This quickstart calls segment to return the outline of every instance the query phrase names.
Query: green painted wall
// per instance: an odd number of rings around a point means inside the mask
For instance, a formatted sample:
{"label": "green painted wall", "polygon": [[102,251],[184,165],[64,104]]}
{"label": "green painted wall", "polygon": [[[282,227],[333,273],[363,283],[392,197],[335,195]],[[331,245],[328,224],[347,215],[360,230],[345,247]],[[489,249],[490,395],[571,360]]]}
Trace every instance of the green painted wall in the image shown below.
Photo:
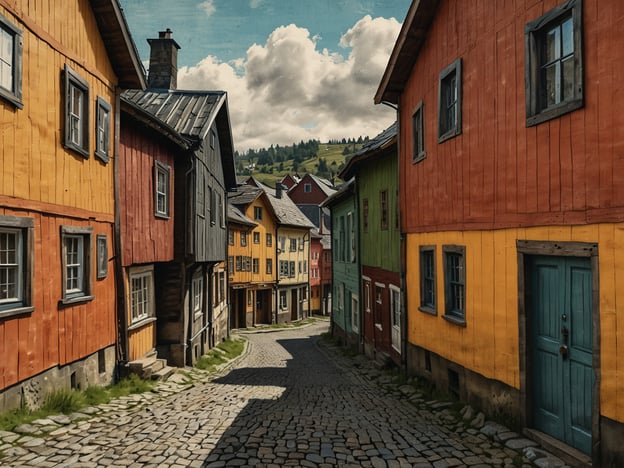
{"label": "green painted wall", "polygon": [[[371,160],[362,162],[358,167],[356,178],[359,192],[361,259],[362,265],[381,268],[394,272],[399,272],[400,266],[400,228],[398,216],[398,157],[396,153],[388,153]],[[388,212],[388,229],[382,229],[381,214],[381,199],[380,192],[387,190]],[[368,228],[365,230],[364,207],[365,200],[368,200]]]}

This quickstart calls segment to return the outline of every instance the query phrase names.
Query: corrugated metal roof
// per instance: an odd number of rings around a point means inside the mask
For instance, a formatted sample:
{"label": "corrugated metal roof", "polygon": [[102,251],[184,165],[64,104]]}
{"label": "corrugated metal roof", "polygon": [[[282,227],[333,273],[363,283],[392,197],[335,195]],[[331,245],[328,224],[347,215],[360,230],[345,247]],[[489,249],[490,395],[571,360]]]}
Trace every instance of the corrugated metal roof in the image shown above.
{"label": "corrugated metal roof", "polygon": [[203,139],[224,102],[226,98],[226,93],[222,91],[194,91],[180,90],[150,89],[145,91],[137,90],[128,90],[123,93],[123,97],[139,106],[162,121],[181,135],[191,139]]}

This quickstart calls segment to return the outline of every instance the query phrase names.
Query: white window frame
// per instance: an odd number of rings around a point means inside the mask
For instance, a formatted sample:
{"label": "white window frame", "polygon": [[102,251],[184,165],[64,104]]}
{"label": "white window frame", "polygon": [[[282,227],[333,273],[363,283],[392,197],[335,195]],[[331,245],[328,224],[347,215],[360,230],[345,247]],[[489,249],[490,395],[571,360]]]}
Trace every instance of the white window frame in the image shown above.
{"label": "white window frame", "polygon": [[312,191],[312,187],[311,183],[304,183],[304,193],[311,193]]}
{"label": "white window frame", "polygon": [[12,279],[15,283],[15,294],[10,297],[4,293],[0,298],[0,319],[21,314],[30,313],[35,310],[32,306],[32,290],[34,266],[34,218],[4,216],[0,215],[0,238],[3,233],[16,236],[14,251],[15,259],[9,259],[9,246],[0,240],[0,290],[7,287],[9,282],[9,269],[15,269],[16,273]]}
{"label": "white window frame", "polygon": [[396,351],[400,353],[400,341],[401,319],[401,296],[400,289],[394,285],[389,285],[390,299],[390,312],[392,336],[392,346]]}
{"label": "white window frame", "polygon": [[353,332],[358,333],[359,331],[359,299],[357,295],[351,294],[351,328]]}
{"label": "white window frame", "polygon": [[287,301],[287,291],[283,290],[279,292],[279,295],[280,309],[285,310],[287,310],[288,306]]}
{"label": "white window frame", "polygon": [[[0,227],[0,306],[4,306],[8,304],[21,303],[23,300],[23,279],[24,265],[23,234],[21,229],[7,228]],[[9,295],[10,289],[14,290],[13,294]],[[13,242],[9,243],[9,238],[13,238]]]}
{"label": "white window frame", "polygon": [[[170,212],[170,190],[171,170],[170,166],[164,164],[159,161],[155,161],[154,170],[154,208],[155,216],[161,218],[169,218]],[[164,180],[164,186],[161,186],[161,176]]]}
{"label": "white window frame", "polygon": [[155,313],[154,308],[155,303],[154,298],[154,279],[153,266],[148,266],[130,270],[129,277],[130,304],[129,305],[130,310],[129,313],[132,326],[154,317]]}
{"label": "white window frame", "polygon": [[192,308],[195,320],[203,314],[204,292],[204,278],[200,270],[192,276]]}

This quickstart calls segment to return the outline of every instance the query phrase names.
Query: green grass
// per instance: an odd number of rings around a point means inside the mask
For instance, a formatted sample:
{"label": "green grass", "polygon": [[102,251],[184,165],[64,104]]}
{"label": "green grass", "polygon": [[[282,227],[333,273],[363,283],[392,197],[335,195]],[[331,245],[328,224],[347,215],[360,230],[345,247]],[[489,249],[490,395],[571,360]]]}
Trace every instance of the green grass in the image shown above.
{"label": "green grass", "polygon": [[213,371],[217,366],[225,363],[241,354],[244,348],[244,340],[240,339],[227,339],[208,352],[208,353],[200,357],[196,362],[195,367],[204,370]]}
{"label": "green grass", "polygon": [[85,407],[103,404],[122,396],[150,391],[155,386],[154,382],[142,380],[133,374],[113,385],[104,387],[92,386],[83,391],[75,390],[57,390],[47,395],[42,406],[37,409],[31,409],[25,406],[0,414],[0,430],[11,430],[20,425],[55,414],[68,414],[79,411]]}

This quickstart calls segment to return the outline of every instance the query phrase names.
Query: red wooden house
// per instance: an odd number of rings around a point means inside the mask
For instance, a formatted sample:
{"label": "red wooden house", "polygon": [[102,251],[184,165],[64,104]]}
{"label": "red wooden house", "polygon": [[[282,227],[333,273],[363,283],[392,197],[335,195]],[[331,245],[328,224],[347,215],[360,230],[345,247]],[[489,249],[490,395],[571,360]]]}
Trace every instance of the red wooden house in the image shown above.
{"label": "red wooden house", "polygon": [[82,0],[64,3],[17,0],[0,4],[0,25],[3,56],[3,78],[0,84],[0,118],[3,130],[0,183],[0,410],[21,405],[38,406],[48,393],[59,388],[77,388],[112,383],[115,373],[117,336],[115,278],[112,259],[118,254],[114,239],[115,192],[114,173],[119,112],[117,98],[122,88],[145,86],[143,70],[117,0]]}
{"label": "red wooden house", "polygon": [[486,410],[515,417],[538,441],[553,437],[575,448],[598,466],[624,465],[624,373],[624,315],[618,312],[624,293],[619,285],[624,275],[624,207],[623,184],[624,118],[619,110],[624,106],[621,78],[624,71],[624,3],[618,0],[527,0],[505,1],[413,0],[374,101],[398,105],[400,163],[399,180],[407,306],[407,364],[410,371],[426,376],[438,385]]}

